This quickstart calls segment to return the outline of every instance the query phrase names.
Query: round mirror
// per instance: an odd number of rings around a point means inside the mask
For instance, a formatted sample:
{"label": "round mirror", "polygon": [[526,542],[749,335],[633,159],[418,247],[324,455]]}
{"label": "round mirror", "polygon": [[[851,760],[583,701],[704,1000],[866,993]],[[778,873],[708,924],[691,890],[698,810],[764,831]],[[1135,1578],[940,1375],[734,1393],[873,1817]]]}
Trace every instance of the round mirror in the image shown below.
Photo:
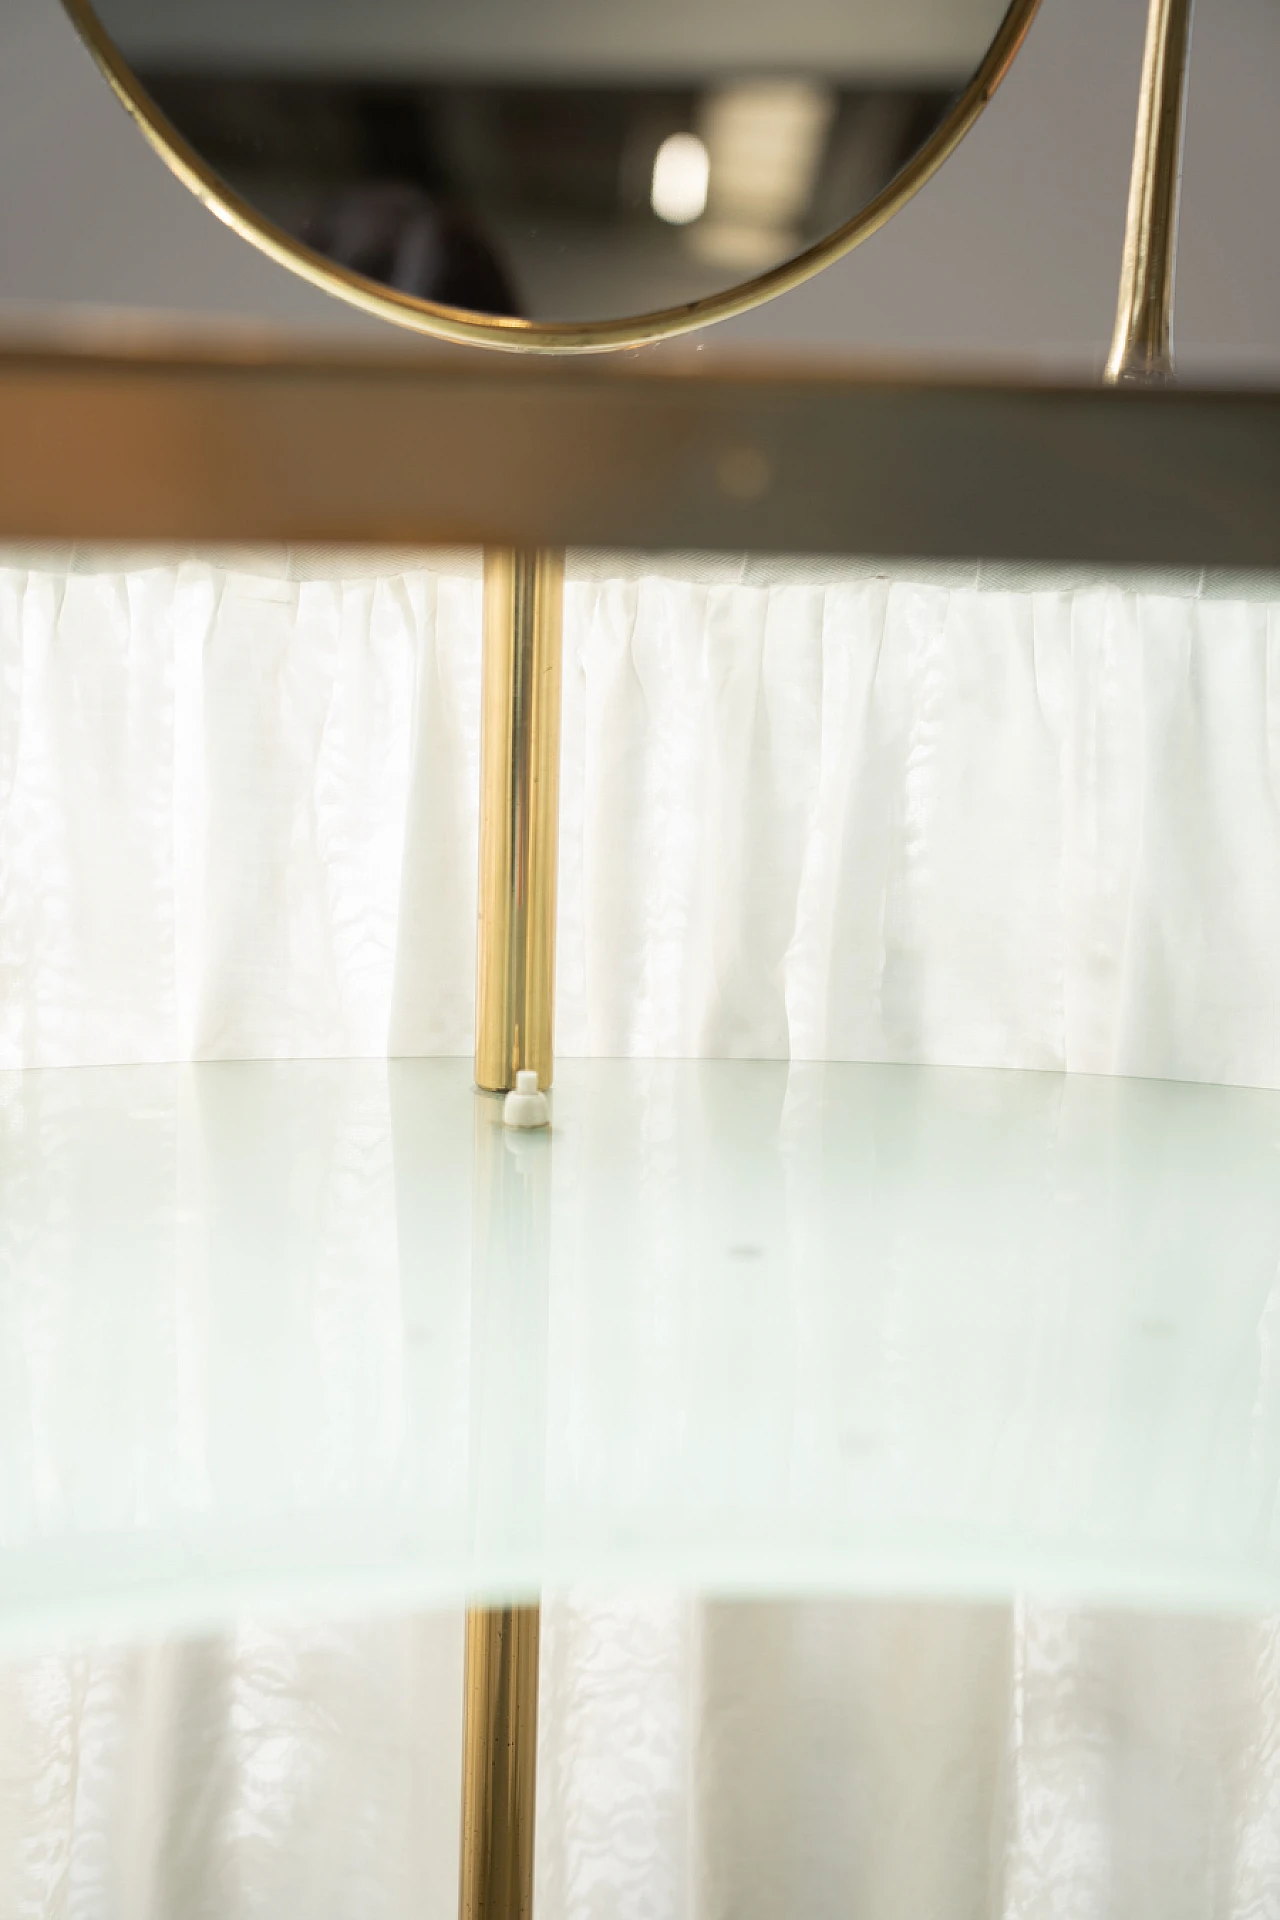
{"label": "round mirror", "polygon": [[242,234],[318,284],[396,322],[455,339],[524,349],[585,350],[651,341],[744,309],[800,281],[873,231],[931,175],[981,110],[1018,48],[1039,0],[648,0],[263,0],[65,0],[110,80],[159,152],[207,203]]}

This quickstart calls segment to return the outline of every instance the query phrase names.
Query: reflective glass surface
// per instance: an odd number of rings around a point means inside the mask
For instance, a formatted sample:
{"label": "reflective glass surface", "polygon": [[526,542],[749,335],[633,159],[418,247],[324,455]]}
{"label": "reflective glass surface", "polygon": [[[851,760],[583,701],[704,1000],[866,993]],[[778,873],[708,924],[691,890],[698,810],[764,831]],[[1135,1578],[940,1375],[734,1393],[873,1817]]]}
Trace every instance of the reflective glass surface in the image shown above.
{"label": "reflective glass surface", "polygon": [[784,9],[756,0],[688,0],[638,8],[618,0],[360,0],[97,0],[101,23],[160,112],[220,178],[262,215],[329,259],[399,291],[483,314],[583,323],[652,312],[718,294],[790,258],[858,215],[928,139],[985,56],[1008,0],[799,0]]}
{"label": "reflective glass surface", "polygon": [[585,1578],[669,1583],[727,1595],[869,1593],[1004,1597],[1026,1588],[1105,1603],[1274,1606],[1280,1598],[1280,1395],[1271,1348],[1280,1229],[1280,1095],[1242,1089],[1032,1073],[746,1063],[562,1063],[549,1135],[511,1135],[463,1061],[222,1064],[35,1072],[0,1077],[0,1346],[8,1368],[0,1416],[1,1638],[12,1643],[59,1626],[216,1626],[240,1609],[517,1595]]}

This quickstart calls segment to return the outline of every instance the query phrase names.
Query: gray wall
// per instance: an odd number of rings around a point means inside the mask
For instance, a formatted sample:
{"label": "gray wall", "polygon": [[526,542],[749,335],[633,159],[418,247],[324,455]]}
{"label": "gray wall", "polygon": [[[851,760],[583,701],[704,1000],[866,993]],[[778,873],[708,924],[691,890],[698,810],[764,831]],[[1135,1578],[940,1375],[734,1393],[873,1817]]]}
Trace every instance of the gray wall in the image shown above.
{"label": "gray wall", "polygon": [[[912,206],[848,260],[767,308],[702,336],[706,343],[1033,364],[1089,372],[1102,360],[1112,318],[1146,0],[1044,0],[1041,15],[1005,87],[957,155]],[[368,334],[372,326],[255,254],[202,210],[152,156],[96,75],[54,0],[0,0],[0,310],[10,325],[108,307]],[[1280,77],[1280,4],[1275,0],[1202,0],[1197,24],[1189,122],[1178,322],[1182,371],[1201,375],[1280,373],[1280,238],[1274,213],[1280,172],[1280,117],[1272,107]]]}

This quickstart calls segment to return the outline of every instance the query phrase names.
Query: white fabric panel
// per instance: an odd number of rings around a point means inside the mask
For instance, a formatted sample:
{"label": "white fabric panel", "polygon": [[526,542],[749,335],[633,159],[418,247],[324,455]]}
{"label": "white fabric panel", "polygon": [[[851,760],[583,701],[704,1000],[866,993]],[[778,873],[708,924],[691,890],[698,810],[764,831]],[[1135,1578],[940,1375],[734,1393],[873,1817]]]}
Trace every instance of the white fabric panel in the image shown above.
{"label": "white fabric panel", "polygon": [[695,1790],[699,1702],[697,1694],[699,1608],[685,1596],[598,1592],[548,1598],[542,1619],[535,1913],[543,1920],[685,1920],[702,1909],[694,1887]]}
{"label": "white fabric panel", "polygon": [[19,1066],[206,1058],[463,1051],[473,1000],[479,581],[414,573],[395,579],[295,583],[192,564],[119,575],[0,570],[0,1065]]}
{"label": "white fabric panel", "polygon": [[[567,594],[559,1039],[564,1052],[869,1058],[1130,1072],[1280,1085],[1280,709],[1276,602],[1185,590],[774,568],[623,569],[584,567]],[[481,590],[473,563],[326,578],[242,562],[0,568],[0,1066],[220,1057],[470,1051]],[[540,1911],[562,1920],[893,1920],[926,1913],[941,1920],[1248,1920],[1280,1910],[1280,1643],[1274,1623],[1126,1619],[1026,1601],[1013,1608],[697,1605],[678,1597],[570,1595],[545,1610],[538,1867]],[[459,1622],[246,1627],[231,1640],[141,1651],[61,1651],[0,1674],[0,1913],[62,1920],[453,1919],[457,1839]]]}
{"label": "white fabric panel", "polygon": [[[883,1603],[694,1606],[676,1599],[580,1596],[545,1610],[536,1910],[559,1920],[899,1920],[1255,1920],[1280,1905],[1280,1651],[1275,1624],[1111,1616],[1021,1602],[1014,1610]],[[460,1737],[460,1622],[432,1620],[246,1627],[227,1640],[145,1650],[70,1651],[29,1661],[0,1673],[0,1896],[13,1920],[397,1920],[455,1920]]]}
{"label": "white fabric panel", "polygon": [[226,1640],[148,1649],[62,1652],[6,1669],[0,1682],[0,1908],[10,1920],[350,1920],[455,1920],[457,1900],[461,1623],[455,1619],[282,1627],[248,1625]]}
{"label": "white fabric panel", "polygon": [[1252,1920],[1280,1909],[1280,1707],[1276,1625],[1097,1614],[1024,1602],[1011,1609],[886,1605],[710,1608],[704,1630],[706,1669],[700,1711],[701,1920],[789,1920],[792,1915],[1015,1920]]}
{"label": "white fabric panel", "polygon": [[[651,575],[570,585],[567,622],[558,1032],[564,1053],[858,1058],[1123,1072],[1276,1084],[1280,1071],[1275,955],[1280,937],[1280,708],[1276,604],[1092,587],[1016,591],[875,578],[745,584]],[[468,573],[290,580],[193,563],[121,574],[0,570],[0,1065],[470,1050],[472,998],[480,582]]]}
{"label": "white fabric panel", "polygon": [[1109,588],[1027,595],[873,580],[842,585],[706,588],[655,579],[602,585],[575,604],[565,865],[582,845],[581,895],[565,898],[561,1031],[567,1051],[871,1059],[1129,1072],[1273,1083],[1278,1070],[1273,959],[1280,927],[1274,612],[1268,606],[1136,595]]}

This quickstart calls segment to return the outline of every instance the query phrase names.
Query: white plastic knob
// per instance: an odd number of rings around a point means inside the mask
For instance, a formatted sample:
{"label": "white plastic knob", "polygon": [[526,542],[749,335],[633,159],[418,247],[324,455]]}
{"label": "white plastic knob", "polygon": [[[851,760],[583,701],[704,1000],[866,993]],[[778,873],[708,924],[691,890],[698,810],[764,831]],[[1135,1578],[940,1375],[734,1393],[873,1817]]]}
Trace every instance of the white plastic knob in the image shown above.
{"label": "white plastic knob", "polygon": [[503,1123],[510,1128],[533,1129],[550,1126],[550,1113],[547,1098],[539,1089],[537,1072],[532,1070],[519,1070],[516,1076],[516,1088],[505,1096],[503,1111]]}

